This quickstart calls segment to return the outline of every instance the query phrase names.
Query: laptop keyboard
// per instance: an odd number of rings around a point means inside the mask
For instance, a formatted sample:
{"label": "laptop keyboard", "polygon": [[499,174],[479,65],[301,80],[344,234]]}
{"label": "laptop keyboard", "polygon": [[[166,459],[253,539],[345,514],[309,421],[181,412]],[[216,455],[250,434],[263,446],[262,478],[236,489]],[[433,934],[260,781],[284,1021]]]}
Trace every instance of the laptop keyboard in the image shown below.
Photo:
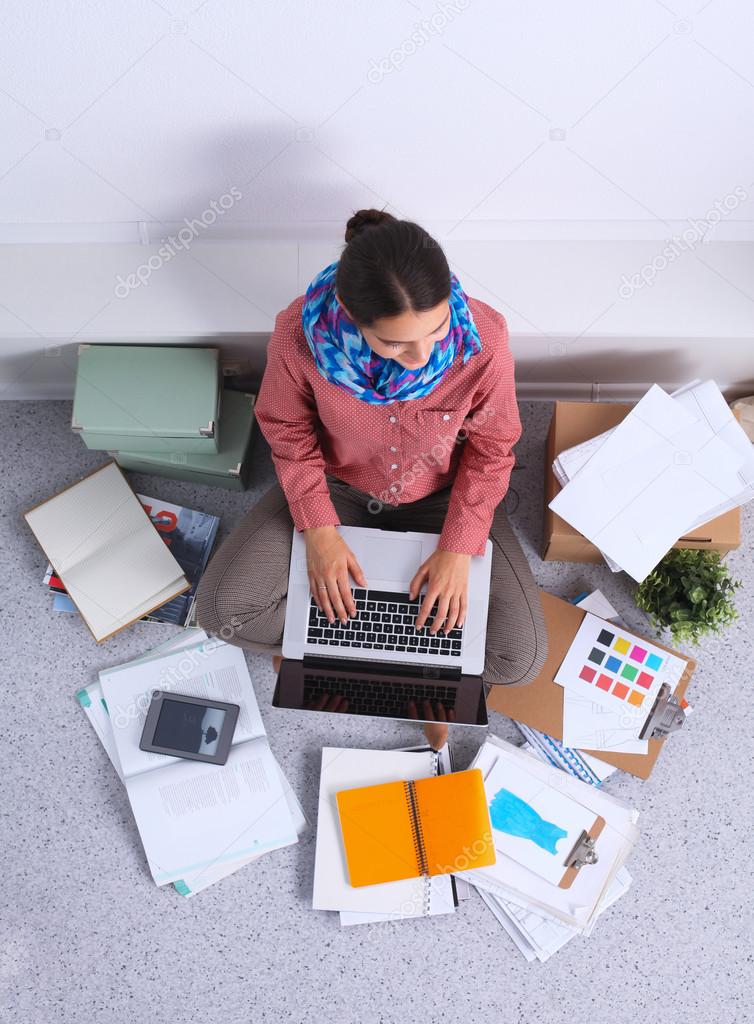
{"label": "laptop keyboard", "polygon": [[454,686],[437,683],[428,684],[418,680],[416,684],[408,684],[397,681],[373,681],[358,677],[348,678],[320,673],[306,672],[304,676],[304,688],[303,707],[313,708],[321,697],[336,695],[342,699],[338,710],[352,714],[374,715],[406,719],[409,700],[414,700],[418,713],[422,714],[424,701],[430,701],[435,712],[437,703],[441,703],[447,714],[452,712],[455,706],[457,690]]}
{"label": "laptop keyboard", "polygon": [[437,655],[460,658],[462,650],[463,627],[455,627],[447,636],[441,632],[432,635],[428,632],[438,605],[433,607],[423,629],[417,632],[414,625],[422,600],[421,596],[412,601],[407,594],[357,588],[352,591],[358,614],[344,624],[338,620],[331,624],[311,599],[307,636],[307,643],[322,647],[385,651],[404,653]]}

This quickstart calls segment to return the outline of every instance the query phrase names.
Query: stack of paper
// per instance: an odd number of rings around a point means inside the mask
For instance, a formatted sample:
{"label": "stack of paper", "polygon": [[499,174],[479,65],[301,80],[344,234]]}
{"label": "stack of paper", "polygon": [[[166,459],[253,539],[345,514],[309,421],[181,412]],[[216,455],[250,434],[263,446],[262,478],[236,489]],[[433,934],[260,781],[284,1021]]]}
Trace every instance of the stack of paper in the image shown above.
{"label": "stack of paper", "polygon": [[[208,638],[203,630],[190,630],[134,661],[102,672],[98,681],[80,690],[76,695],[128,792],[156,884],[172,882],[179,894],[189,897],[269,851],[294,843],[306,825],[301,807],[269,749],[242,651]],[[232,701],[241,707],[230,758],[224,767],[139,751],[138,741],[153,688]]]}
{"label": "stack of paper", "polygon": [[563,488],[548,506],[601,549],[612,569],[623,569],[639,583],[652,571],[678,538],[724,512],[754,499],[754,447],[733,415],[714,381],[695,381],[669,396],[655,384],[617,427],[558,455],[552,469]]}
{"label": "stack of paper", "polygon": [[[350,886],[335,794],[341,790],[402,780],[425,778],[451,769],[447,744],[439,754],[427,747],[393,751],[366,750],[345,748],[323,748],[322,756],[313,897],[313,910],[339,911],[342,926],[455,912],[456,901],[452,876],[442,875],[431,878],[417,878],[360,887]],[[383,837],[382,841],[389,842],[389,837]]]}
{"label": "stack of paper", "polygon": [[[623,802],[494,737],[489,737],[472,764],[484,773],[498,862],[492,867],[466,872],[464,877],[474,885],[529,959],[545,959],[576,934],[589,934],[598,916],[628,888],[630,880],[623,866],[638,837],[638,813]],[[572,838],[586,821],[605,820],[596,840],[597,863],[581,867],[571,885],[562,888],[563,856],[570,852]],[[506,809],[506,817],[498,813],[501,797]]]}

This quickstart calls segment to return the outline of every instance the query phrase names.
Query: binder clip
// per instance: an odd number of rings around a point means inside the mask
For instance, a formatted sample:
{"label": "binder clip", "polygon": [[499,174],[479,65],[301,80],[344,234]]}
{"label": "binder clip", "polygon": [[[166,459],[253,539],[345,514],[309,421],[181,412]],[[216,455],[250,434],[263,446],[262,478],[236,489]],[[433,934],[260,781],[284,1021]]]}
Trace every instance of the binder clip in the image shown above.
{"label": "binder clip", "polygon": [[679,700],[671,693],[669,684],[664,683],[661,687],[654,705],[640,733],[639,739],[661,739],[678,730],[683,726],[686,716]]}
{"label": "binder clip", "polygon": [[572,868],[578,871],[583,866],[597,863],[599,858],[595,846],[595,837],[589,835],[586,831],[582,831],[582,833],[565,862],[566,869]]}

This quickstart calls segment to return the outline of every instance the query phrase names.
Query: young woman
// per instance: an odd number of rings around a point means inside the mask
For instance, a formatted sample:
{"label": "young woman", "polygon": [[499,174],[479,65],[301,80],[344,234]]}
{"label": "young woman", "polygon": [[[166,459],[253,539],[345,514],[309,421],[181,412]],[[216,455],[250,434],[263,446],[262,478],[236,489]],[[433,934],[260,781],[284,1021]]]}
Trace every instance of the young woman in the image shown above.
{"label": "young woman", "polygon": [[[281,655],[292,528],[303,531],[313,599],[331,621],[356,615],[349,576],[360,586],[369,585],[358,562],[336,529],[339,524],[439,533],[439,548],[419,569],[411,585],[412,596],[427,587],[416,625],[421,629],[435,601],[439,605],[428,632],[449,631],[465,619],[470,558],[483,553],[488,536],[494,544],[484,679],[491,684],[523,684],[536,676],[546,656],[546,636],[539,597],[529,567],[502,508],[514,461],[512,450],[521,433],[505,317],[484,302],[467,297],[439,245],[419,226],[375,210],[362,210],[348,220],[341,259],[320,272],[305,292],[278,315],[268,349],[267,366],[256,406],[257,421],[269,443],[279,482],[250,511],[214,557],[198,590],[198,619],[203,627],[251,650]],[[441,745],[447,726],[426,727],[430,741]],[[425,707],[417,717],[431,717],[434,709]]]}

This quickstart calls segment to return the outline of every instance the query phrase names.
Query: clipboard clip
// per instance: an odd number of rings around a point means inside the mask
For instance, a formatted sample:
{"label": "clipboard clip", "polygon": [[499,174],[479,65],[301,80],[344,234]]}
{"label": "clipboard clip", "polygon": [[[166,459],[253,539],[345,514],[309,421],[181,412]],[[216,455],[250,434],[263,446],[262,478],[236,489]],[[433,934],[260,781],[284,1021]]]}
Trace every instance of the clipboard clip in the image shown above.
{"label": "clipboard clip", "polygon": [[669,684],[664,683],[661,687],[654,705],[640,733],[639,739],[664,739],[667,735],[680,729],[685,723],[686,715],[677,697],[671,693]]}
{"label": "clipboard clip", "polygon": [[566,869],[573,869],[578,870],[587,865],[597,864],[599,858],[596,849],[596,841],[595,837],[589,835],[586,831],[583,831],[565,862]]}

